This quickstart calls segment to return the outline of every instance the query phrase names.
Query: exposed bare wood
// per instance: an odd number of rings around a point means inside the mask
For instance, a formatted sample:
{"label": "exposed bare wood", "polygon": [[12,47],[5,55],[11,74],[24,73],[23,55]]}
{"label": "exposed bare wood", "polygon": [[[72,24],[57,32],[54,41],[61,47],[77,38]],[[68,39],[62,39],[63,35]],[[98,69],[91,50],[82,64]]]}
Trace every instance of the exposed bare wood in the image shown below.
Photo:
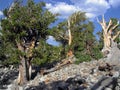
{"label": "exposed bare wood", "polygon": [[119,21],[118,20],[117,24],[112,27],[112,31],[113,30],[119,25]]}
{"label": "exposed bare wood", "polygon": [[111,18],[107,27],[107,31],[108,31],[112,24],[112,21]]}
{"label": "exposed bare wood", "polygon": [[14,8],[15,4],[14,2],[13,2],[10,7],[8,11],[9,14],[13,8]]}
{"label": "exposed bare wood", "polygon": [[[22,63],[23,57],[21,56],[19,56],[20,60],[21,64],[20,62],[19,69],[19,74],[17,79],[17,83],[20,85],[22,85],[24,83],[24,79],[23,75],[24,77],[23,71],[22,73],[23,67]],[[18,50],[20,50],[22,53],[24,50],[24,49],[21,44],[21,43],[16,40],[16,42]]]}
{"label": "exposed bare wood", "polygon": [[29,69],[29,81],[31,78],[32,70],[32,66],[30,62]]}
{"label": "exposed bare wood", "polygon": [[21,76],[22,78],[20,71],[19,72],[17,80],[17,83],[20,84],[21,82]]}
{"label": "exposed bare wood", "polygon": [[35,40],[32,40],[28,48],[27,49],[26,54],[27,52],[27,57],[30,58],[28,57],[32,57],[33,52],[33,48],[35,47]]}
{"label": "exposed bare wood", "polygon": [[114,35],[112,39],[113,41],[119,36],[120,32],[119,30],[115,36]]}
{"label": "exposed bare wood", "polygon": [[69,38],[68,45],[70,46],[72,41],[72,37],[70,27],[70,19],[68,19],[68,32]]}
{"label": "exposed bare wood", "polygon": [[33,54],[33,49],[35,46],[35,40],[33,39],[27,47],[24,46],[25,42],[23,42],[21,43],[16,40],[16,43],[19,51],[20,50],[22,52],[26,52],[26,56],[19,56],[20,60],[21,64],[20,62],[19,69],[19,74],[18,78],[17,83],[21,85],[25,83],[26,81],[31,79],[31,69],[32,71],[31,66],[31,58]]}
{"label": "exposed bare wood", "polygon": [[102,16],[102,20],[101,23],[97,17],[97,22],[102,26],[103,32],[104,48],[103,46],[103,48],[104,50],[102,51],[107,50],[109,51],[111,47],[111,40],[114,41],[117,36],[118,38],[118,36],[120,33],[120,32],[116,32],[118,33],[114,36],[113,35],[113,30],[116,29],[119,24],[119,21],[117,24],[113,25],[111,18],[110,21],[109,21],[107,26],[105,19],[104,20],[104,16]]}
{"label": "exposed bare wood", "polygon": [[46,70],[42,69],[41,71],[40,69],[40,74],[44,75],[45,74],[49,74],[47,73],[53,72],[62,68],[67,65],[71,64],[75,61],[72,61],[72,59],[74,56],[73,54],[72,56],[67,58],[68,59],[64,59],[54,67],[50,69]]}
{"label": "exposed bare wood", "polygon": [[17,81],[18,84],[21,85],[25,84],[27,82],[26,75],[26,67],[25,58],[23,57],[19,57],[21,58],[19,68],[19,75]]}
{"label": "exposed bare wood", "polygon": [[105,31],[106,27],[104,16],[102,16],[102,21],[98,21],[100,20],[97,18],[97,22],[102,26],[102,30],[103,28],[105,35],[107,31],[106,29]]}
{"label": "exposed bare wood", "polygon": [[18,50],[22,51],[23,53],[24,49],[21,43],[16,40],[16,42]]}
{"label": "exposed bare wood", "polygon": [[27,55],[28,61],[27,59],[28,65],[27,64],[28,72],[28,80],[32,79],[31,78],[32,67],[31,60],[31,59],[33,55],[33,49],[35,46],[35,40],[33,39],[30,44],[30,45],[27,49]]}
{"label": "exposed bare wood", "polygon": [[67,57],[69,57],[73,56],[73,54],[72,50],[69,50],[68,54],[67,52]]}
{"label": "exposed bare wood", "polygon": [[104,18],[104,15],[102,15],[102,23],[104,28],[106,29],[106,22]]}

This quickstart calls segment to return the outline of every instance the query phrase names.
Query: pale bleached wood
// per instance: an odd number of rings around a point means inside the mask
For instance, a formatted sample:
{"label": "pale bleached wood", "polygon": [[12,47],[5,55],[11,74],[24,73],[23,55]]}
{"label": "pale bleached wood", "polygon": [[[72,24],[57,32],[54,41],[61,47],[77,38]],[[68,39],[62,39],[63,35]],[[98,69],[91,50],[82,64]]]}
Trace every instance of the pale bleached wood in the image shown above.
{"label": "pale bleached wood", "polygon": [[97,17],[97,21],[101,26],[103,30],[103,37],[104,45],[103,49],[106,50],[108,50],[109,51],[111,47],[111,40],[114,41],[116,37],[117,38],[119,36],[120,32],[118,31],[116,35],[113,36],[112,34],[114,29],[116,29],[118,27],[119,23],[119,22],[118,20],[117,24],[113,25],[113,23],[111,19],[109,21],[107,26],[105,19],[103,14],[102,18],[102,21],[100,21]]}

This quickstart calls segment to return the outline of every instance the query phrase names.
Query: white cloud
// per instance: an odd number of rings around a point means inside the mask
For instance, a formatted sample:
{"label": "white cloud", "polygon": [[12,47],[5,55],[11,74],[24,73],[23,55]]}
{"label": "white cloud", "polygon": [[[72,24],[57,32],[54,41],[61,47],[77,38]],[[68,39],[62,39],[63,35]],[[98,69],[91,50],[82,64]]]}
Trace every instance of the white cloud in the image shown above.
{"label": "white cloud", "polygon": [[109,0],[109,3],[112,5],[110,6],[116,7],[120,6],[120,0]]}
{"label": "white cloud", "polygon": [[4,15],[3,14],[2,10],[1,12],[0,10],[0,16]]}
{"label": "white cloud", "polygon": [[71,5],[64,2],[57,2],[57,3],[53,5],[49,3],[49,4],[46,5],[47,10],[48,9],[53,13],[59,13],[61,15],[60,18],[66,18],[70,15],[76,11],[81,11],[86,12],[86,16],[89,18],[94,18],[105,13],[107,10],[111,8],[111,4],[112,6],[116,6],[120,5],[120,0],[115,0],[117,1],[111,0],[109,0],[109,3],[108,0],[69,0],[74,4],[71,4]]}
{"label": "white cloud", "polygon": [[82,11],[86,12],[87,17],[89,18],[93,18],[97,16],[105,13],[110,7],[109,3],[105,0],[83,0],[85,1],[81,0],[72,0],[70,1],[74,3],[74,6],[78,6]]}
{"label": "white cloud", "polygon": [[77,7],[76,7],[73,5],[67,5],[69,4],[62,2],[58,2],[60,3],[56,3],[55,5],[49,4],[51,3],[47,4],[46,3],[46,8],[50,10],[48,11],[50,11],[55,14],[58,13],[61,15],[60,18],[67,18],[68,16],[76,11],[78,11]]}
{"label": "white cloud", "polygon": [[92,18],[96,16],[95,14],[91,13],[86,13],[86,16],[90,18]]}

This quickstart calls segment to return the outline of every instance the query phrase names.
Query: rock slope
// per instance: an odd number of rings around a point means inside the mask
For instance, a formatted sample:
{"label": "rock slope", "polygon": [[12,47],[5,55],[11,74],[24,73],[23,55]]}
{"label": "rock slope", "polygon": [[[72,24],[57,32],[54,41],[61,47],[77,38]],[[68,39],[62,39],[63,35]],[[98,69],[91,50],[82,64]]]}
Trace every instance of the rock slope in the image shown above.
{"label": "rock slope", "polygon": [[116,64],[120,63],[120,50],[117,46],[117,43],[113,42],[112,43],[111,47],[110,52],[107,57],[106,59],[108,63],[116,65]]}
{"label": "rock slope", "polygon": [[117,79],[119,76],[119,65],[110,65],[105,62],[105,60],[101,60],[97,61],[85,62],[78,64],[80,65],[72,64],[64,67],[59,70],[52,72],[43,76],[38,74],[36,78],[34,80],[30,81],[26,88],[26,90],[115,90],[115,88],[117,84]]}
{"label": "rock slope", "polygon": [[[95,60],[88,62],[84,62],[77,65],[75,64],[71,64],[61,67],[60,69],[53,72],[47,73],[49,74],[41,75],[39,72],[37,75],[33,80],[29,81],[26,85],[22,86],[20,86],[16,85],[16,78],[18,74],[18,71],[15,69],[2,69],[0,72],[0,90],[116,90],[120,90],[120,65],[111,65],[105,62],[107,61],[103,59],[97,61]],[[5,88],[6,86],[6,89]]]}

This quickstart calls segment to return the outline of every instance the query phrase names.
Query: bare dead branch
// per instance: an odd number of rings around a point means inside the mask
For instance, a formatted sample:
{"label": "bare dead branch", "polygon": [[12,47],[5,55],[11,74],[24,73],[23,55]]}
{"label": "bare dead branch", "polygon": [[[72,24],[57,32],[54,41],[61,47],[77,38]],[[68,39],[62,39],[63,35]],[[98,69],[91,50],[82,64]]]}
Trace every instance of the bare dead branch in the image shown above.
{"label": "bare dead branch", "polygon": [[119,20],[116,25],[112,27],[113,31],[119,24]]}
{"label": "bare dead branch", "polygon": [[71,45],[72,39],[70,27],[70,19],[68,19],[68,31],[69,39],[68,44]]}
{"label": "bare dead branch", "polygon": [[104,18],[104,13],[102,16],[102,20],[103,24],[106,24],[106,22]]}
{"label": "bare dead branch", "polygon": [[113,41],[117,38],[120,33],[120,31],[118,32],[117,33],[115,36],[112,36],[114,28],[115,30],[119,24],[119,20],[116,25],[113,25],[113,23],[111,19],[110,20],[108,23],[108,24],[107,26],[106,22],[104,18],[104,14],[102,17],[102,19],[101,23],[97,17],[98,24],[99,22],[102,27],[103,31],[103,33],[104,47],[103,49],[106,50],[110,50],[111,46],[111,41],[109,40],[113,40]]}
{"label": "bare dead branch", "polygon": [[68,28],[70,28],[70,17],[68,20]]}
{"label": "bare dead branch", "polygon": [[8,13],[11,12],[12,8],[13,9],[15,5],[15,3],[12,3],[8,11]]}
{"label": "bare dead branch", "polygon": [[119,36],[120,32],[119,30],[115,36],[114,35],[112,39],[113,41]]}
{"label": "bare dead branch", "polygon": [[107,31],[108,31],[112,24],[112,21],[111,18],[107,27]]}
{"label": "bare dead branch", "polygon": [[97,22],[101,25],[104,31],[106,32],[106,24],[104,19],[104,15],[102,18],[102,21],[98,21],[100,20],[97,18]]}
{"label": "bare dead branch", "polygon": [[117,24],[110,28],[109,32],[112,32],[116,27],[117,29],[118,24],[119,26],[119,22],[118,20]]}
{"label": "bare dead branch", "polygon": [[69,65],[75,62],[73,60],[72,58],[74,58],[74,55],[73,55],[69,57],[65,59],[64,59],[54,67],[50,69],[46,70],[45,69],[41,70],[40,69],[40,74],[44,75],[49,73],[52,72],[53,72],[62,68],[66,66],[67,65]]}

